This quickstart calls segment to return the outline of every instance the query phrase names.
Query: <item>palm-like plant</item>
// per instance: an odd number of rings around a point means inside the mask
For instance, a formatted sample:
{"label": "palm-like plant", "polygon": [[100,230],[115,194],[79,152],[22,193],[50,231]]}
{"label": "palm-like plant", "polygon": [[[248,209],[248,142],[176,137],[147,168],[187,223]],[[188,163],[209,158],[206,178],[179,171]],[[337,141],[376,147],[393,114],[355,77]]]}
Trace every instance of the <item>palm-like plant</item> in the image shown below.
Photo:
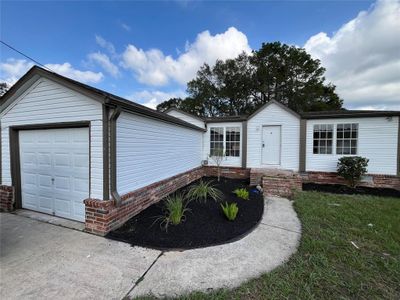
{"label": "palm-like plant", "polygon": [[218,201],[222,199],[223,195],[223,193],[213,185],[212,186],[212,181],[205,182],[201,179],[199,182],[191,187],[190,188],[187,194],[188,199],[193,199],[197,201],[205,203],[209,197],[213,199],[214,201]]}

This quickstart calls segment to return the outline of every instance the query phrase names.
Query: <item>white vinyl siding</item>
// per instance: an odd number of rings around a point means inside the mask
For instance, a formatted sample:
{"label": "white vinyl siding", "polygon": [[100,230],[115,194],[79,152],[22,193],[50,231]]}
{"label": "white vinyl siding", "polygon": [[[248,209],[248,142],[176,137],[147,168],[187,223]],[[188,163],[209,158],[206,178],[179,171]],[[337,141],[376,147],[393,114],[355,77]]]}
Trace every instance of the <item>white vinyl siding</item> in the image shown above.
{"label": "white vinyl siding", "polygon": [[205,123],[202,121],[196,118],[175,110],[170,110],[172,111],[167,112],[167,114],[177,118],[194,125],[196,126],[204,129],[205,127]]}
{"label": "white vinyl siding", "polygon": [[[336,154],[336,145],[337,141],[336,137],[336,133],[337,124],[358,124],[357,151],[356,155],[369,158],[368,173],[375,174],[379,174],[396,175],[397,170],[396,163],[397,159],[398,117],[387,118],[385,117],[372,117],[370,118],[357,118],[335,119],[309,120],[307,122],[306,166],[306,171],[336,172],[337,162],[339,158],[347,155],[340,155]],[[333,139],[333,149],[332,154],[327,154],[323,155],[313,154],[313,126],[316,124],[333,124],[335,129]]]}
{"label": "white vinyl siding", "polygon": [[117,189],[120,194],[124,194],[153,183],[201,166],[202,132],[152,119],[129,113],[122,112],[117,121]]}
{"label": "white vinyl siding", "polygon": [[7,185],[11,184],[9,142],[9,126],[55,123],[85,121],[90,121],[90,133],[91,137],[90,144],[90,165],[91,167],[90,172],[91,176],[90,197],[102,199],[103,195],[103,176],[102,145],[102,105],[98,102],[48,79],[40,78],[11,104],[11,106],[4,111],[1,117],[2,161],[2,184]]}
{"label": "white vinyl siding", "polygon": [[203,144],[203,160],[207,160],[209,165],[213,166],[216,163],[209,157],[210,153],[210,128],[223,128],[224,136],[224,140],[223,145],[225,151],[226,130],[230,128],[238,128],[240,131],[240,139],[239,156],[228,156],[224,157],[223,162],[222,160],[221,166],[230,167],[242,167],[242,139],[243,135],[242,128],[242,122],[220,122],[216,123],[207,123],[207,131],[204,135]]}
{"label": "white vinyl siding", "polygon": [[271,166],[262,163],[262,138],[263,126],[281,126],[281,162],[279,166],[273,166],[271,167],[289,170],[298,171],[299,167],[299,146],[300,122],[299,118],[273,103],[272,103],[247,121],[247,168],[267,168]]}

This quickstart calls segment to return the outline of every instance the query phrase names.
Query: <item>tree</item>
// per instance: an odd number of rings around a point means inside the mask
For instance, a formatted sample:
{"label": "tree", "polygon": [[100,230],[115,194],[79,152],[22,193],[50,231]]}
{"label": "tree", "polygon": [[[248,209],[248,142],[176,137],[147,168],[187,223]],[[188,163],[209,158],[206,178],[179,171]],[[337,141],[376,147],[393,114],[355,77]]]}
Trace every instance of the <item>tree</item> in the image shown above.
{"label": "tree", "polygon": [[181,109],[199,116],[248,115],[270,100],[278,101],[298,112],[306,111],[333,110],[341,109],[342,101],[335,92],[335,86],[325,82],[324,74],[325,70],[321,65],[319,60],[314,59],[303,49],[275,42],[276,43],[264,43],[261,48],[250,55],[245,53],[240,54],[237,58],[223,61],[217,60],[213,68],[206,63],[200,68],[195,79],[191,80],[187,85],[188,98],[177,101],[171,99],[158,105],[159,110],[176,105]]}
{"label": "tree", "polygon": [[214,162],[217,167],[217,177],[218,183],[220,180],[221,172],[220,167],[225,157],[225,153],[223,149],[221,148],[215,148],[217,149],[213,149],[213,150],[209,155],[209,156]]}
{"label": "tree", "polygon": [[336,110],[341,108],[342,102],[335,92],[335,87],[331,84],[325,85],[324,69],[321,65],[319,60],[313,58],[303,49],[277,42],[272,43],[263,43],[261,49],[254,52],[250,59],[252,64],[256,69],[253,82],[252,95],[259,106],[271,100],[279,101],[297,112],[319,110]]}
{"label": "tree", "polygon": [[0,97],[4,95],[8,90],[11,87],[5,82],[0,82]]}

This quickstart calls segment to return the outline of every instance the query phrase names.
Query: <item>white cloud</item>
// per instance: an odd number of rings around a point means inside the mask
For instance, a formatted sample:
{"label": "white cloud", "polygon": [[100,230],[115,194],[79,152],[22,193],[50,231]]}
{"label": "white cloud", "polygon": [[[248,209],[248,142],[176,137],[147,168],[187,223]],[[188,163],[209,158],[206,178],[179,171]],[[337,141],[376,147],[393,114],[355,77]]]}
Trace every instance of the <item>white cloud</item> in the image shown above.
{"label": "white cloud", "polygon": [[186,97],[185,91],[179,90],[173,92],[151,91],[147,90],[143,90],[134,93],[128,96],[127,99],[129,99],[135,102],[140,103],[150,108],[155,109],[157,105],[164,101],[168,100],[171,98],[182,98]]}
{"label": "white cloud", "polygon": [[23,59],[18,59],[10,58],[5,61],[0,63],[0,80],[1,82],[5,82],[10,85],[12,85],[31,68],[34,64]]}
{"label": "white cloud", "polygon": [[131,27],[125,23],[122,23],[121,21],[120,25],[122,28],[123,29],[128,32],[132,31],[131,30]]}
{"label": "white cloud", "polygon": [[[73,68],[70,63],[67,62],[62,64],[46,64],[45,66],[55,72],[59,74],[81,82],[88,83],[96,83],[102,80],[104,76],[101,72],[98,73],[90,71],[81,71]],[[26,60],[22,59],[18,59],[10,58],[4,62],[0,63],[0,67],[1,75],[0,81],[4,81],[11,85],[12,85],[31,68],[33,64]]]}
{"label": "white cloud", "polygon": [[92,53],[88,54],[88,58],[90,62],[93,62],[99,65],[107,72],[111,75],[116,78],[120,75],[119,69],[115,64],[111,62],[110,58],[105,54],[100,52],[94,52],[96,53]]}
{"label": "white cloud", "polygon": [[233,58],[243,52],[251,52],[246,35],[231,26],[228,30],[221,34],[211,35],[209,31],[205,31],[198,34],[196,39],[191,45],[188,41],[185,46],[185,51],[179,55],[176,59],[169,55],[166,55],[158,49],[143,50],[132,45],[128,45],[122,56],[122,66],[133,71],[140,82],[151,85],[159,86],[168,84],[172,80],[184,84],[195,77],[197,70],[205,63],[213,65],[217,59],[224,59]]}
{"label": "white cloud", "polygon": [[327,70],[326,75],[327,79],[337,85],[337,90],[340,96],[344,99],[346,107],[355,108],[400,109],[400,4],[400,0],[394,1],[379,1],[368,11],[360,12],[357,17],[345,24],[335,33],[331,36],[323,32],[318,33],[310,38],[304,46],[310,54],[321,60],[322,64]]}
{"label": "white cloud", "polygon": [[73,68],[70,63],[66,62],[67,63],[59,64],[46,64],[45,66],[49,68],[53,71],[59,74],[84,83],[96,83],[101,81],[104,77],[104,76],[101,72],[83,71],[78,70]]}
{"label": "white cloud", "polygon": [[101,47],[107,50],[110,54],[115,55],[116,55],[116,53],[114,45],[110,42],[107,41],[102,37],[98,35],[95,36],[96,42],[100,47]]}

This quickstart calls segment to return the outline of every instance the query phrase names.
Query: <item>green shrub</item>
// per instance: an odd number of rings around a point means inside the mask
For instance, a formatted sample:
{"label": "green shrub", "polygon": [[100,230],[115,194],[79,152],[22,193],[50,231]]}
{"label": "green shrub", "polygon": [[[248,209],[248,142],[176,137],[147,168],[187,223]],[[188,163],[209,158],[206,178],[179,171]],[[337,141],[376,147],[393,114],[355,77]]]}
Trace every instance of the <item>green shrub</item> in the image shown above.
{"label": "green shrub", "polygon": [[346,180],[351,187],[355,187],[361,179],[361,177],[367,173],[367,168],[369,159],[363,157],[357,156],[346,156],[339,158],[337,165],[337,173]]}
{"label": "green shrub", "polygon": [[165,201],[164,208],[164,215],[160,216],[156,221],[161,220],[161,226],[167,230],[170,224],[177,225],[184,221],[186,212],[190,211],[190,209],[186,208],[188,202],[187,202],[184,194],[180,193],[176,193],[171,196],[168,196]]}
{"label": "green shrub", "polygon": [[223,195],[223,193],[218,189],[213,186],[211,181],[207,182],[203,182],[203,180],[201,180],[196,184],[192,186],[191,186],[187,194],[187,197],[192,200],[192,199],[201,202],[206,202],[208,197],[212,198],[214,201],[218,201],[222,199]]}
{"label": "green shrub", "polygon": [[249,200],[249,193],[245,188],[241,188],[239,189],[235,189],[234,192],[236,195],[236,196],[245,200]]}
{"label": "green shrub", "polygon": [[225,205],[221,204],[221,207],[226,217],[229,221],[231,221],[235,220],[238,212],[239,208],[238,208],[236,203],[232,203],[228,204],[229,203],[225,202]]}

